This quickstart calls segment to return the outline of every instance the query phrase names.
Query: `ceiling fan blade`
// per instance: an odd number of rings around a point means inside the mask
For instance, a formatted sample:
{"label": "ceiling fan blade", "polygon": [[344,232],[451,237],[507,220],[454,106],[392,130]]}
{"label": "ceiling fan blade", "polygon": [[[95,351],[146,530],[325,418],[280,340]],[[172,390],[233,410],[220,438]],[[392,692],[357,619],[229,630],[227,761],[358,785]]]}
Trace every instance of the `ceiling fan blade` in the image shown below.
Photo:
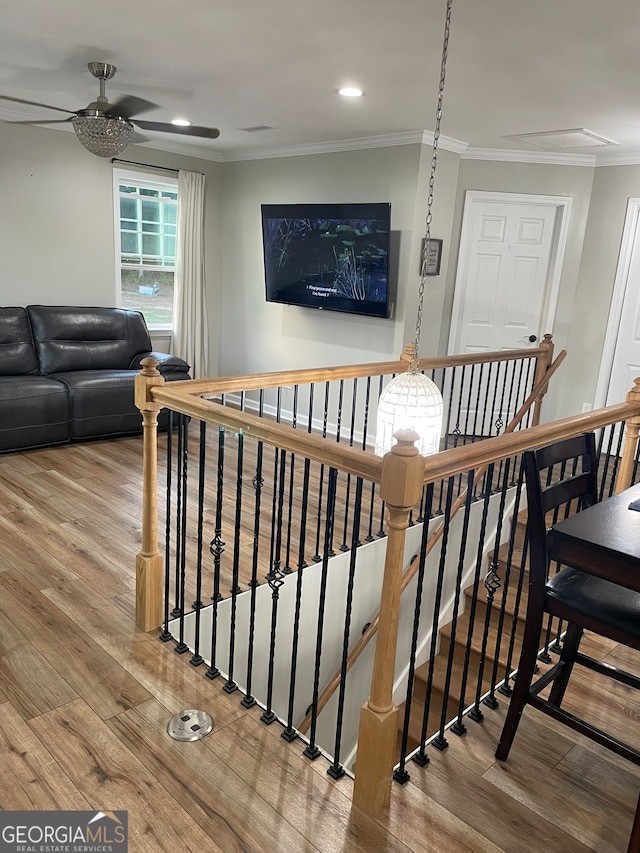
{"label": "ceiling fan blade", "polygon": [[71,117],[66,119],[52,120],[37,120],[7,121],[7,123],[11,123],[19,125],[45,125],[57,123],[65,123],[69,122],[73,119]]}
{"label": "ceiling fan blade", "polygon": [[129,138],[129,144],[138,144],[149,141],[148,137],[134,131]]}
{"label": "ceiling fan blade", "polygon": [[0,95],[0,99],[8,101],[22,104],[35,106],[67,113],[72,115],[76,115],[76,112],[46,104],[4,95]]}
{"label": "ceiling fan blade", "polygon": [[134,124],[143,130],[157,131],[162,132],[214,139],[218,138],[220,134],[219,129],[192,125],[188,126],[179,126],[168,123],[141,121],[133,119]]}
{"label": "ceiling fan blade", "polygon": [[141,98],[131,95],[125,95],[113,104],[106,111],[104,115],[120,117],[128,119],[134,116],[150,110],[157,109],[158,105]]}

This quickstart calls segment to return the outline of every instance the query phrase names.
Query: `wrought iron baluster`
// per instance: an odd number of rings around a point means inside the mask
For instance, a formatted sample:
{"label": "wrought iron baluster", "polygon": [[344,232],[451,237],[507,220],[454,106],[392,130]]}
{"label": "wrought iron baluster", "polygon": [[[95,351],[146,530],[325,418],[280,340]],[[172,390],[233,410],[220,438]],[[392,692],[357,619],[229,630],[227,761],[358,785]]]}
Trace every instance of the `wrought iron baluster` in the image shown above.
{"label": "wrought iron baluster", "polygon": [[294,617],[291,662],[291,675],[289,689],[289,698],[287,724],[280,736],[290,742],[296,739],[297,735],[293,723],[296,679],[298,659],[298,644],[301,610],[303,572],[307,565],[304,558],[307,513],[310,472],[310,460],[305,458],[303,481],[303,499],[301,515],[301,536],[300,536]]}
{"label": "wrought iron baluster", "polygon": [[171,509],[172,487],[173,445],[174,411],[169,408],[168,413],[167,446],[166,456],[165,525],[164,585],[164,595],[163,630],[160,636],[161,641],[166,642],[173,638],[169,630],[169,608],[171,573]]}
{"label": "wrought iron baluster", "polygon": [[[439,636],[440,613],[443,593],[450,525],[451,511],[455,481],[453,477],[449,477],[447,483],[445,508],[443,522],[443,532],[440,545],[440,555],[431,629],[428,672],[419,748],[412,758],[413,761],[421,766],[425,766],[429,761],[429,757],[426,752],[426,743],[428,731],[428,723],[431,710],[435,669],[436,653]],[[465,509],[466,527],[468,527],[468,515],[470,511],[472,496],[469,487]]]}
{"label": "wrought iron baluster", "polygon": [[277,619],[280,589],[284,582],[284,575],[281,569],[281,546],[283,505],[285,486],[286,458],[286,452],[283,448],[280,452],[280,458],[278,491],[278,512],[276,538],[275,555],[266,579],[272,591],[272,598],[269,659],[266,708],[260,719],[268,725],[277,719],[272,707],[276,639],[277,635]]}
{"label": "wrought iron baluster", "polygon": [[[371,483],[370,499],[368,523],[368,530],[365,539],[366,542],[370,542],[374,541],[373,529],[376,493],[376,483]],[[378,389],[378,401],[383,389],[384,376],[380,374],[379,378]]]}
{"label": "wrought iron baluster", "polygon": [[220,591],[221,559],[225,548],[225,543],[222,539],[222,521],[224,490],[224,472],[225,438],[224,427],[218,427],[218,446],[216,496],[216,509],[214,535],[209,545],[209,550],[213,559],[214,578],[213,585],[213,596],[211,638],[211,664],[205,675],[212,679],[221,674],[216,664],[217,652],[217,623],[218,603],[222,598]]}
{"label": "wrought iron baluster", "polygon": [[239,582],[240,537],[242,506],[243,474],[244,444],[244,437],[242,431],[236,434],[238,444],[237,451],[235,508],[235,523],[232,566],[231,610],[230,617],[228,670],[228,677],[223,689],[227,693],[233,693],[238,688],[234,680],[236,632],[237,606],[237,598],[241,590]]}
{"label": "wrought iron baluster", "polygon": [[[286,539],[285,558],[283,572],[289,575],[292,571],[290,564],[291,544],[294,495],[295,475],[295,454],[290,453],[289,487],[288,502],[287,533]],[[296,383],[294,387],[294,392],[292,416],[292,428],[296,429],[297,425],[298,391],[299,387]]]}
{"label": "wrought iron baluster", "polygon": [[320,670],[322,650],[329,559],[334,530],[337,477],[338,472],[334,467],[329,468],[327,496],[326,517],[318,611],[318,618],[315,653],[313,696],[311,710],[311,722],[309,742],[303,753],[307,757],[313,761],[321,754],[316,742],[317,718],[318,714],[317,709],[319,692]]}
{"label": "wrought iron baluster", "polygon": [[203,606],[202,599],[202,571],[203,549],[203,525],[206,458],[206,421],[200,421],[199,467],[198,478],[198,502],[197,535],[196,582],[196,598],[193,606],[196,611],[195,623],[194,652],[190,661],[193,666],[204,664],[204,659],[200,654],[201,611]]}
{"label": "wrought iron baluster", "polygon": [[182,414],[180,428],[182,435],[182,446],[181,483],[182,499],[179,536],[180,542],[180,581],[179,604],[180,611],[179,616],[179,641],[174,650],[181,655],[189,650],[184,640],[185,634],[185,621],[186,592],[186,549],[187,527],[187,497],[188,475],[188,418]]}
{"label": "wrought iron baluster", "polygon": [[[325,465],[321,463],[319,475],[318,499],[316,525],[315,552],[312,558],[313,562],[319,562],[323,559],[320,554],[320,544],[322,517],[323,495],[324,483]],[[329,402],[330,383],[326,381],[325,386],[324,407],[323,418],[322,437],[326,439],[327,433]]]}
{"label": "wrought iron baluster", "polygon": [[[409,728],[415,676],[415,669],[421,611],[423,604],[424,581],[427,553],[427,545],[429,537],[429,525],[426,521],[423,526],[420,549],[413,623],[406,696],[404,718],[402,730],[399,767],[394,771],[393,777],[395,781],[404,784],[410,779],[410,775],[406,770],[405,766],[407,753]],[[434,484],[430,482],[425,489],[424,496],[426,518],[430,517],[433,500]]]}
{"label": "wrought iron baluster", "polygon": [[181,521],[182,517],[182,493],[183,479],[182,475],[184,430],[184,415],[179,414],[178,418],[177,433],[176,484],[176,520],[175,524],[176,536],[174,591],[174,607],[170,614],[173,619],[179,617],[183,609],[183,603],[180,599],[180,570],[182,546],[183,542]]}
{"label": "wrought iron baluster", "polygon": [[341,778],[346,772],[340,762],[340,758],[347,676],[347,665],[349,649],[349,639],[351,626],[354,583],[360,531],[360,519],[362,504],[363,480],[358,476],[355,487],[354,516],[351,541],[351,549],[346,596],[340,683],[338,697],[336,731],[332,763],[326,772],[335,779]]}
{"label": "wrought iron baluster", "polygon": [[[468,472],[467,500],[465,504],[465,511],[463,519],[463,527],[455,586],[454,601],[452,607],[452,617],[444,688],[439,729],[438,734],[433,741],[434,746],[441,751],[447,748],[448,742],[444,734],[446,723],[448,701],[450,694],[453,672],[453,664],[459,609],[460,597],[462,593],[462,579],[468,534],[472,487],[474,476],[474,470]],[[450,506],[449,511],[445,518],[447,527],[450,523]]]}
{"label": "wrought iron baluster", "polygon": [[263,454],[263,443],[258,441],[256,452],[256,475],[252,481],[255,493],[253,542],[252,549],[252,563],[251,578],[249,582],[250,592],[249,634],[248,639],[247,662],[247,676],[246,693],[240,703],[247,708],[254,706],[256,701],[252,694],[252,685],[254,650],[256,611],[256,590],[259,585],[257,576],[258,572],[260,533],[260,519],[262,487],[264,483],[262,476]]}
{"label": "wrought iron baluster", "polygon": [[[491,686],[489,695],[484,699],[484,704],[492,708],[497,707],[497,701],[495,697],[495,693],[505,619],[507,602],[511,581],[511,574],[516,536],[519,524],[518,517],[523,489],[524,473],[524,466],[522,456],[520,458],[518,478],[513,510],[513,516],[511,525],[506,559],[502,596],[498,621],[496,640],[496,649],[490,682]],[[519,616],[517,606],[512,616],[513,624],[517,622]]]}
{"label": "wrought iron baluster", "polygon": [[[345,552],[349,550],[347,543],[348,531],[348,524],[350,505],[351,481],[351,474],[347,473],[346,483],[345,504],[345,509],[343,527],[343,538],[340,547],[340,551]],[[352,392],[352,403],[350,429],[349,446],[353,447],[354,441],[356,416],[357,394],[357,378],[354,378]],[[362,544],[357,541],[357,545]]]}

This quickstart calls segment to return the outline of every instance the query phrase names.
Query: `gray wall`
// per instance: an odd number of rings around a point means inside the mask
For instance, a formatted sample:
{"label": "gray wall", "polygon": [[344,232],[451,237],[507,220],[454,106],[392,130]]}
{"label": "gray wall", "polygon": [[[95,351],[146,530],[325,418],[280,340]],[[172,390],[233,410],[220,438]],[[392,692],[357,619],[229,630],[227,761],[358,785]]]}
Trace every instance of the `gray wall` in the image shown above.
{"label": "gray wall", "polygon": [[[127,149],[126,158],[156,165],[204,172],[207,179],[207,285],[213,373],[223,374],[395,359],[414,334],[421,245],[425,222],[430,146],[417,144],[365,150],[229,163],[218,163],[137,146]],[[421,340],[421,355],[445,352],[448,339],[465,190],[565,195],[573,198],[572,216],[553,335],[558,349],[566,347],[569,353],[547,407],[546,418],[579,412],[583,402],[593,402],[628,197],[640,195],[640,166],[583,167],[467,160],[441,149],[436,182],[432,236],[444,239],[442,275],[427,279]],[[112,305],[115,301],[115,273],[111,163],[86,153],[71,133],[0,123],[0,250],[3,260],[0,305],[39,303]],[[373,201],[390,200],[397,273],[394,314],[388,321],[265,303],[260,222],[260,203],[293,202]]]}
{"label": "gray wall", "polygon": [[[220,330],[220,367],[222,373],[229,374],[387,360],[400,354],[403,348],[408,304],[413,309],[415,294],[410,292],[416,279],[411,274],[411,255],[413,244],[417,177],[421,152],[419,144],[367,150],[260,160],[226,164],[223,181],[222,268],[221,294],[225,317]],[[260,207],[261,203],[354,202],[390,201],[392,212],[392,254],[397,256],[399,276],[396,287],[393,319],[374,318],[265,303]]]}
{"label": "gray wall", "polygon": [[[113,170],[110,161],[90,154],[81,147],[72,133],[0,122],[0,253],[3,268],[0,283],[0,305],[57,304],[111,306],[116,304],[116,275],[113,236]],[[215,329],[219,312],[219,224],[220,164],[132,145],[122,157],[159,166],[204,172],[206,176],[206,226],[208,235],[206,265],[209,322]],[[217,341],[214,333],[211,353],[213,369],[217,373]]]}

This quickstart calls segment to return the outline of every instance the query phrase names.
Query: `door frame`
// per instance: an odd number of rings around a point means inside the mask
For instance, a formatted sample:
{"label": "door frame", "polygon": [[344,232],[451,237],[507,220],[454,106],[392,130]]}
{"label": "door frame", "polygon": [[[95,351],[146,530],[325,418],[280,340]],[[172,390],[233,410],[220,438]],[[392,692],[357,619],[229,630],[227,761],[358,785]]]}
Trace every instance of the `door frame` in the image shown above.
{"label": "door frame", "polygon": [[468,273],[470,264],[471,210],[473,204],[480,202],[489,202],[505,204],[523,204],[551,206],[556,207],[556,218],[552,241],[549,273],[544,296],[541,321],[543,326],[537,331],[541,335],[547,333],[553,334],[553,329],[560,287],[561,276],[568,236],[573,198],[567,196],[545,195],[518,193],[466,190],[465,195],[458,260],[454,284],[453,304],[448,346],[447,352],[451,353],[458,334],[458,326],[462,317],[464,303],[467,291]]}
{"label": "door frame", "polygon": [[608,393],[615,356],[616,344],[623,312],[634,247],[640,223],[640,198],[636,197],[628,198],[620,249],[615,276],[607,326],[594,398],[594,408],[600,408],[605,406]]}

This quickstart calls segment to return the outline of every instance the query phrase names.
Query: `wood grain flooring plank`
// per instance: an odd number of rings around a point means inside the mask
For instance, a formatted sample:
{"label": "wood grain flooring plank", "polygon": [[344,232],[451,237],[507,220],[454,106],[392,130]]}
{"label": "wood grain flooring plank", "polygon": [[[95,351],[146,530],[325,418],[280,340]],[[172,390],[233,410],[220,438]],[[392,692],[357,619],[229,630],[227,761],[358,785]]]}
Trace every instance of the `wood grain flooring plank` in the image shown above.
{"label": "wood grain flooring plank", "polygon": [[186,659],[172,651],[174,644],[166,645],[160,642],[156,634],[146,634],[136,629],[134,620],[122,621],[119,608],[111,602],[96,597],[88,584],[75,580],[46,590],[42,593],[116,661],[145,689],[168,708],[171,716],[186,708],[196,707],[204,710],[216,719],[219,725],[225,725],[245,713],[240,705],[242,694],[228,695],[222,691],[222,682],[212,681],[204,676],[205,666],[191,667]]}
{"label": "wood grain flooring plank", "polygon": [[83,700],[76,700],[63,708],[52,711],[31,721],[30,726],[40,739],[48,744],[54,758],[93,809],[127,810],[131,853],[201,853],[205,851],[213,853],[227,852],[204,832]]}
{"label": "wood grain flooring plank", "polygon": [[30,510],[20,510],[5,516],[0,516],[0,540],[2,544],[0,551],[0,572],[12,569],[18,571],[36,587],[46,586],[58,579],[72,579],[78,577],[66,564],[56,559],[31,537],[30,531],[40,523],[45,524],[37,512]]}
{"label": "wood grain flooring plank", "polygon": [[381,853],[385,851],[404,853],[411,849],[358,810],[351,810],[350,796],[352,791],[352,782],[344,776],[339,789],[325,773],[324,777],[315,771],[307,759],[283,749],[265,726],[256,719],[255,714],[248,713],[240,719],[203,740],[208,749],[233,769],[296,828],[325,853]]}
{"label": "wood grain flooring plank", "polygon": [[24,574],[28,581],[42,590],[61,579],[75,579],[81,575],[99,593],[109,596],[134,588],[135,584],[135,563],[128,562],[123,565],[112,560],[109,552],[99,551],[89,543],[75,536],[62,526],[51,521],[37,509],[14,514],[6,519],[6,525],[0,517],[0,531],[10,543],[11,549],[6,557],[9,563]]}
{"label": "wood grain flooring plank", "polygon": [[45,746],[8,702],[0,705],[0,758],[2,769],[0,785],[0,806],[1,810],[38,809],[46,810],[87,809],[89,804]]}
{"label": "wood grain flooring plank", "polygon": [[433,752],[428,767],[411,772],[411,783],[477,831],[501,849],[510,853],[585,853],[591,848],[509,795],[492,782],[468,770],[463,763],[456,759],[453,746],[441,753]]}
{"label": "wood grain flooring plank", "polygon": [[11,650],[0,658],[0,681],[4,694],[24,719],[27,720],[44,712],[61,706],[78,697],[76,691],[62,678],[54,667],[28,642]]}
{"label": "wood grain flooring plank", "polygon": [[111,716],[150,698],[150,694],[103,649],[34,587],[30,586],[17,572],[8,571],[0,574],[0,612],[23,632],[34,646],[51,665],[55,667],[63,679],[103,717]]}
{"label": "wood grain flooring plank", "polygon": [[226,853],[262,853],[268,851],[315,851],[319,848],[292,826],[278,810],[269,805],[256,791],[253,784],[246,781],[206,747],[205,740],[193,743],[180,743],[168,737],[166,728],[169,717],[166,708],[152,700],[135,709],[112,718],[107,725],[158,781],[164,786],[180,805]]}

